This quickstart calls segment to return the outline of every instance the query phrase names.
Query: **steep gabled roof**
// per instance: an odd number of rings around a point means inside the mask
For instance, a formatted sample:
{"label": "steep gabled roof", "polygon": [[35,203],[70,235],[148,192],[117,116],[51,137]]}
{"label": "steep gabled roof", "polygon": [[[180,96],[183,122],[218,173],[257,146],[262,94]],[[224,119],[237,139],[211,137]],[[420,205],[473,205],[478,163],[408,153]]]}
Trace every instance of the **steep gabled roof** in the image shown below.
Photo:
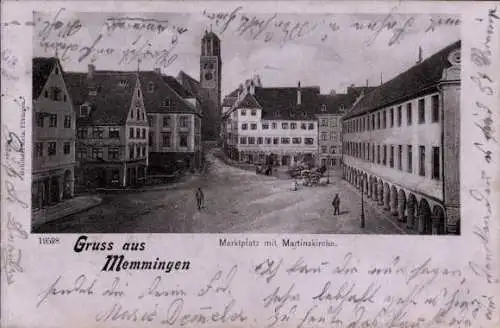
{"label": "steep gabled roof", "polygon": [[[155,71],[141,71],[139,74],[143,93],[143,97],[145,108],[147,113],[195,113],[195,108],[190,104],[165,82],[164,77]],[[170,106],[161,106],[165,99],[170,99]],[[149,86],[151,84],[155,87],[150,90]]]}
{"label": "steep gabled roof", "polygon": [[[342,114],[350,108],[355,102],[358,96],[353,93],[348,94],[344,94],[324,95],[319,95],[318,100],[321,107],[317,114]],[[323,111],[322,105],[326,105],[325,111]]]}
{"label": "steep gabled roof", "polygon": [[453,51],[460,48],[462,42],[458,41],[441,50],[430,57],[375,89],[362,98],[344,117],[348,118],[356,116],[388,106],[397,102],[401,102],[416,96],[421,93],[430,88],[435,88],[441,79],[442,75],[444,69],[450,67],[448,60],[448,55]]}
{"label": "steep gabled roof", "polygon": [[240,109],[238,108],[258,109],[262,109],[261,105],[258,102],[255,98],[254,96],[249,93],[247,93],[243,99],[236,104],[235,108]]}
{"label": "steep gabled roof", "polygon": [[[77,120],[78,124],[119,125],[125,124],[130,109],[137,80],[137,74],[133,72],[103,71],[95,71],[91,79],[87,78],[87,73],[65,73],[65,79],[74,107],[79,108],[82,104],[86,103],[90,105],[92,109],[89,117],[79,117]],[[97,96],[89,95],[89,88],[97,89]]]}
{"label": "steep gabled roof", "polygon": [[49,58],[41,57],[35,57],[32,61],[32,96],[33,99],[38,99],[43,89],[47,82],[48,78],[56,65],[61,66],[58,59],[53,57]]}
{"label": "steep gabled roof", "polygon": [[200,102],[202,102],[204,98],[202,89],[199,81],[198,81],[183,71],[181,70],[178,75],[177,79],[180,84],[189,92],[195,96]]}
{"label": "steep gabled roof", "polygon": [[320,87],[300,87],[301,97],[301,105],[297,104],[297,93],[299,88],[295,87],[285,87],[271,88],[255,87],[255,98],[263,109],[263,119],[281,119],[294,120],[315,119],[315,114],[319,112],[319,105],[318,97],[320,93]]}
{"label": "steep gabled roof", "polygon": [[195,95],[193,94],[181,85],[178,80],[174,77],[166,75],[163,75],[162,77],[166,84],[171,88],[180,96],[185,99],[191,98],[195,98]]}

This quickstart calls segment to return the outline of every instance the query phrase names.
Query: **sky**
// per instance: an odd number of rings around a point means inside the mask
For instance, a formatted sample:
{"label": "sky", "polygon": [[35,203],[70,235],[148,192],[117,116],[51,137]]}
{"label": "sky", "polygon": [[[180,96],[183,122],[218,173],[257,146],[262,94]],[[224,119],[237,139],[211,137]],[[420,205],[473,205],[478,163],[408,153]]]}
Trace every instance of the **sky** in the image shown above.
{"label": "sky", "polygon": [[402,15],[388,13],[384,15],[358,14],[321,15],[317,14],[253,14],[237,8],[231,11],[220,13],[207,12],[193,13],[77,13],[63,11],[59,13],[37,13],[34,18],[43,24],[36,24],[38,30],[34,34],[34,56],[57,56],[61,59],[64,71],[86,71],[89,64],[94,64],[97,70],[151,70],[159,66],[164,74],[176,76],[182,70],[199,80],[199,60],[202,34],[210,29],[220,37],[222,52],[222,95],[229,93],[246,79],[258,73],[264,86],[296,86],[299,80],[302,86],[320,86],[322,93],[344,92],[350,84],[376,86],[413,66],[418,59],[420,46],[424,59],[460,38],[460,22],[458,17],[452,15],[408,14]]}

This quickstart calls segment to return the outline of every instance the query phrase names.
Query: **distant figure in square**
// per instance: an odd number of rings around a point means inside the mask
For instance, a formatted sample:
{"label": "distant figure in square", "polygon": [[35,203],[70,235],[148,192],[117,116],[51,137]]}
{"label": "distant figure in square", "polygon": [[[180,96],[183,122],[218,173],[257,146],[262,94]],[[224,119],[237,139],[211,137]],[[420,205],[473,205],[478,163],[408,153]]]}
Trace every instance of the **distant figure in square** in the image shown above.
{"label": "distant figure in square", "polygon": [[334,208],[334,215],[340,215],[340,199],[338,193],[336,193],[334,199],[333,198],[332,204]]}
{"label": "distant figure in square", "polygon": [[295,178],[292,184],[292,191],[297,191],[298,189],[298,183],[296,179]]}
{"label": "distant figure in square", "polygon": [[203,192],[201,188],[198,188],[196,191],[196,196],[197,206],[198,210],[202,210],[200,209],[204,207],[204,196]]}

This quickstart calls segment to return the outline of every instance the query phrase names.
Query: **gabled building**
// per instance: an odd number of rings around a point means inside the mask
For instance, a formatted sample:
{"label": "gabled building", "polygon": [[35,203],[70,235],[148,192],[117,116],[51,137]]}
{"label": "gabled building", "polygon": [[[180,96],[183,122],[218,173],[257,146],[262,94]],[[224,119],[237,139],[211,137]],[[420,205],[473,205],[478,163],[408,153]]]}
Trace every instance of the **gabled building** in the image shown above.
{"label": "gabled building", "polygon": [[459,41],[450,45],[378,87],[357,102],[343,118],[343,149],[344,175],[347,180],[355,185],[399,220],[406,223],[407,227],[413,229],[422,234],[456,234],[460,232],[460,97],[461,43]]}
{"label": "gabled building", "polygon": [[144,104],[148,115],[149,129],[148,141],[150,166],[153,172],[169,172],[179,169],[200,169],[203,157],[201,137],[202,120],[201,105],[197,97],[185,88],[174,78],[170,76],[163,75],[158,71],[143,71],[139,74],[144,96]]}
{"label": "gabled building", "polygon": [[122,187],[140,184],[145,180],[148,164],[148,151],[147,138],[149,134],[149,129],[140,80],[137,72],[105,71],[97,71],[93,65],[89,65],[88,73],[67,73],[65,76],[77,115],[77,132],[76,157],[78,164],[77,175],[79,186],[92,188],[113,186]]}
{"label": "gabled building", "polygon": [[57,58],[34,58],[32,64],[32,77],[33,121],[32,134],[33,139],[32,190],[32,208],[37,209],[59,202],[64,199],[73,197],[74,193],[75,145],[75,115],[61,65]]}
{"label": "gabled building", "polygon": [[264,163],[272,153],[273,162],[279,165],[288,166],[304,161],[315,162],[317,157],[317,124],[316,115],[318,104],[318,99],[320,92],[319,87],[301,87],[299,82],[298,87],[285,87],[273,88],[250,86],[245,94],[240,95],[232,109],[225,114],[223,126],[225,130],[223,134],[225,138],[224,142],[226,155],[235,160],[247,163]]}

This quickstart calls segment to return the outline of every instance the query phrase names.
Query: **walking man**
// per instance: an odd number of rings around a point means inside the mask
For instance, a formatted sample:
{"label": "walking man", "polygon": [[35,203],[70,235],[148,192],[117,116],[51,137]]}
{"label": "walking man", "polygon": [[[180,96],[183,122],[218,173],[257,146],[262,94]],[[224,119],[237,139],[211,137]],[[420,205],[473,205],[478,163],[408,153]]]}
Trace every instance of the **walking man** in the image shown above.
{"label": "walking man", "polygon": [[202,210],[200,209],[204,207],[204,196],[203,192],[201,188],[198,188],[196,191],[196,196],[197,206],[198,210]]}
{"label": "walking man", "polygon": [[336,193],[334,199],[333,198],[332,204],[334,208],[334,215],[340,215],[340,199],[338,193]]}

